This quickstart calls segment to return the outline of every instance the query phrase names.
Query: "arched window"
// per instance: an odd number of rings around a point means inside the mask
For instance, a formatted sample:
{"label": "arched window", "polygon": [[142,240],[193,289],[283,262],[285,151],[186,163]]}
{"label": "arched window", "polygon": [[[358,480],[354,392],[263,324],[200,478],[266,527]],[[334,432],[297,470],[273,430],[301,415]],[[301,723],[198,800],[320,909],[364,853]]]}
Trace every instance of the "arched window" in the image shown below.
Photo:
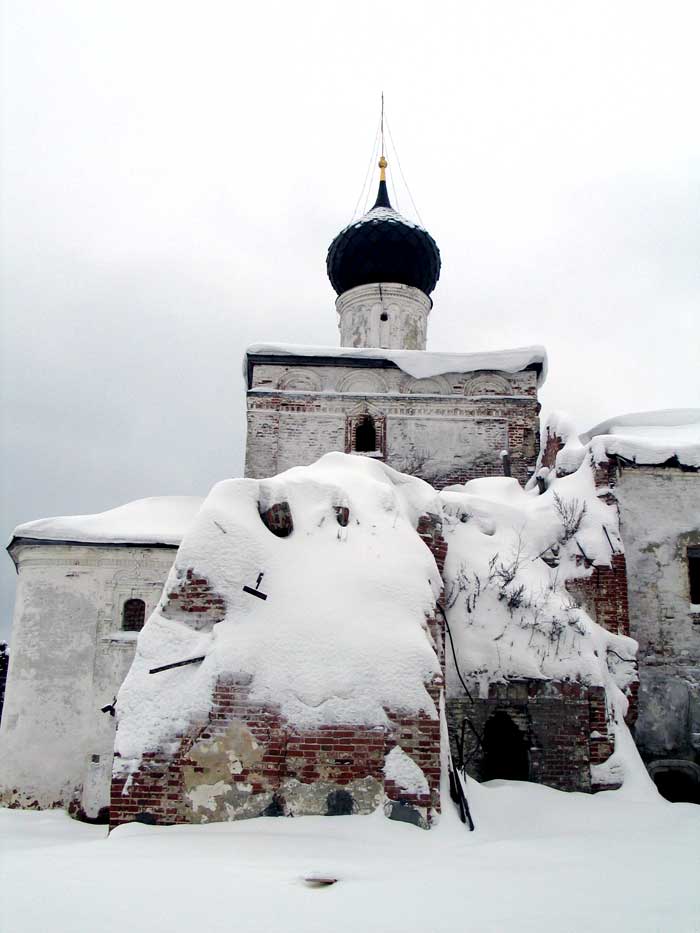
{"label": "arched window", "polygon": [[498,710],[490,717],[485,726],[483,745],[485,755],[482,767],[482,780],[502,779],[527,781],[529,777],[529,756],[525,737],[507,713]]}
{"label": "arched window", "polygon": [[142,599],[132,598],[125,601],[122,613],[122,630],[134,632],[139,631],[143,628],[145,618],[145,603]]}
{"label": "arched window", "polygon": [[355,451],[360,452],[374,452],[377,448],[377,438],[374,420],[370,415],[365,415],[357,425],[356,429],[355,446]]}

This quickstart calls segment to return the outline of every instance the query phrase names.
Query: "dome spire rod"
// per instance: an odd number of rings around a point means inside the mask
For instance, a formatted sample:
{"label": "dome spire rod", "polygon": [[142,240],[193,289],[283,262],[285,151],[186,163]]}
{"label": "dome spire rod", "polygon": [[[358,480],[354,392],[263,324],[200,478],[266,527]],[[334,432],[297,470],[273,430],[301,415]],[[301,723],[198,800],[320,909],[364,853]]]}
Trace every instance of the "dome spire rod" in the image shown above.
{"label": "dome spire rod", "polygon": [[380,120],[381,134],[381,149],[379,165],[380,169],[380,181],[386,181],[385,168],[386,170],[387,161],[385,157],[384,117],[384,93],[382,90],[381,95],[381,116]]}
{"label": "dome spire rod", "polygon": [[384,94],[382,90],[381,97],[381,112],[380,123],[381,145],[381,154],[378,164],[380,171],[379,187],[376,201],[372,209],[380,207],[391,208],[386,181],[386,170],[388,163],[385,154],[384,119]]}

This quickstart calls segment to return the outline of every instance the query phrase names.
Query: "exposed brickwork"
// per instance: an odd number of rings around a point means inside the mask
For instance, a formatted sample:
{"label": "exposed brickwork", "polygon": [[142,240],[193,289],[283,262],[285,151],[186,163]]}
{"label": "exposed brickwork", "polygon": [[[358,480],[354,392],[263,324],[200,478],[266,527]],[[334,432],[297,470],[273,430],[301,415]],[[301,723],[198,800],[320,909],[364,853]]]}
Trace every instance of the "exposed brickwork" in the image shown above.
{"label": "exposed brickwork", "polygon": [[[369,779],[378,789],[384,788],[387,798],[418,809],[430,820],[430,811],[439,812],[440,758],[439,719],[424,713],[416,715],[388,709],[389,725],[371,728],[349,724],[335,724],[301,731],[284,720],[276,706],[256,704],[250,701],[250,686],[222,676],[216,686],[207,723],[194,727],[179,739],[177,751],[171,755],[163,751],[145,754],[141,767],[133,777],[115,777],[112,785],[111,826],[137,819],[164,824],[181,823],[264,815],[295,815],[307,812],[332,813],[340,791],[346,793],[351,812],[369,812],[378,801],[371,797],[368,806],[356,789]],[[383,768],[386,755],[398,743],[423,771],[429,785],[429,795],[410,794],[384,778]],[[232,743],[226,750],[226,774],[221,772],[221,757],[209,763],[201,751],[228,741],[233,726],[238,732],[238,746]],[[221,812],[213,805],[196,806],[203,788],[210,788],[220,781],[228,786],[221,796]],[[439,678],[427,688],[437,708],[442,682]],[[313,796],[305,791],[316,787],[321,792]]]}
{"label": "exposed brickwork", "polygon": [[274,534],[279,537],[285,537],[291,534],[293,530],[293,518],[289,504],[285,501],[275,504],[266,510],[261,512],[261,519],[268,529]]}
{"label": "exposed brickwork", "polygon": [[[593,789],[591,782],[590,766],[606,760],[614,749],[608,735],[605,692],[603,687],[589,686],[575,682],[521,680],[503,684],[490,684],[488,698],[474,698],[473,702],[464,696],[447,700],[447,717],[454,760],[460,762],[463,754],[468,772],[478,779],[483,779],[486,753],[484,735],[487,721],[498,711],[506,713],[519,730],[528,750],[528,779],[563,790],[589,791]],[[464,735],[464,751],[459,746]]]}
{"label": "exposed brickwork", "polygon": [[208,579],[193,569],[188,569],[185,578],[169,593],[164,601],[161,611],[165,618],[176,619],[185,617],[189,625],[199,628],[203,628],[221,621],[225,616],[225,601],[223,597],[212,590]]}
{"label": "exposed brickwork", "polygon": [[448,545],[442,534],[442,521],[437,515],[431,514],[425,514],[419,518],[417,529],[419,535],[432,552],[441,575],[443,574]]}
{"label": "exposed brickwork", "polygon": [[549,426],[546,433],[546,438],[542,454],[541,462],[542,466],[552,469],[555,465],[557,455],[564,445],[562,438],[556,434],[550,432]]}
{"label": "exposed brickwork", "polygon": [[[567,581],[567,589],[581,604],[594,621],[612,633],[626,636],[630,635],[626,561],[623,553],[612,554],[610,566],[600,565],[591,565],[591,576]],[[579,565],[585,565],[585,559],[581,556],[578,560]]]}

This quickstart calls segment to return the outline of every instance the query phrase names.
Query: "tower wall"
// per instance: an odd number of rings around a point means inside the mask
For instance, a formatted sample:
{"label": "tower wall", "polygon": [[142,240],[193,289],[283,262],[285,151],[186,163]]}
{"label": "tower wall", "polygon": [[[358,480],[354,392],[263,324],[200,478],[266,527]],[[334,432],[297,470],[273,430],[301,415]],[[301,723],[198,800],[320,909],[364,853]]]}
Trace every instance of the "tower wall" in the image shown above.
{"label": "tower wall", "polygon": [[341,347],[368,347],[390,349],[425,350],[428,318],[432,305],[431,299],[417,288],[394,283],[378,283],[358,286],[343,293],[336,300]]}
{"label": "tower wall", "polygon": [[121,630],[124,600],[135,597],[144,599],[147,615],[157,602],[172,561],[174,547],[95,547],[57,543],[14,544],[13,553],[18,565],[18,580],[7,688],[0,732],[0,803],[12,807],[62,807],[94,819],[102,808],[108,806],[115,719],[100,709],[112,701],[131,665],[138,633]]}

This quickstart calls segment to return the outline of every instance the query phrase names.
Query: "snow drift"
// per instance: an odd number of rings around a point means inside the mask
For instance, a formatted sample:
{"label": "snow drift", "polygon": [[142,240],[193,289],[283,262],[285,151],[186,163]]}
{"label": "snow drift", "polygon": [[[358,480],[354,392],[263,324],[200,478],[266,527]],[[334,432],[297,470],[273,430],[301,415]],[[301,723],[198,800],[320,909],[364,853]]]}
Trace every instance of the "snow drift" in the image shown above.
{"label": "snow drift", "polygon": [[[311,466],[297,467],[268,480],[235,479],[215,485],[184,538],[159,606],[141,631],[134,663],[119,693],[116,747],[123,766],[133,770],[145,751],[163,746],[209,710],[213,687],[220,673],[242,672],[251,682],[251,701],[280,703],[282,715],[292,724],[304,727],[341,722],[371,725],[386,725],[388,708],[439,715],[424,686],[441,672],[425,619],[432,613],[442,584],[434,558],[415,530],[420,515],[441,510],[438,496],[429,485],[370,459],[331,452]],[[167,612],[168,595],[184,580],[188,570],[203,578],[225,603],[225,615],[218,624],[198,627]],[[286,537],[278,537],[262,522],[260,514],[281,503],[288,503],[294,530]],[[149,675],[152,668],[202,655],[203,662]],[[261,573],[260,589],[268,598],[263,600],[243,590],[244,585],[254,589]]]}

